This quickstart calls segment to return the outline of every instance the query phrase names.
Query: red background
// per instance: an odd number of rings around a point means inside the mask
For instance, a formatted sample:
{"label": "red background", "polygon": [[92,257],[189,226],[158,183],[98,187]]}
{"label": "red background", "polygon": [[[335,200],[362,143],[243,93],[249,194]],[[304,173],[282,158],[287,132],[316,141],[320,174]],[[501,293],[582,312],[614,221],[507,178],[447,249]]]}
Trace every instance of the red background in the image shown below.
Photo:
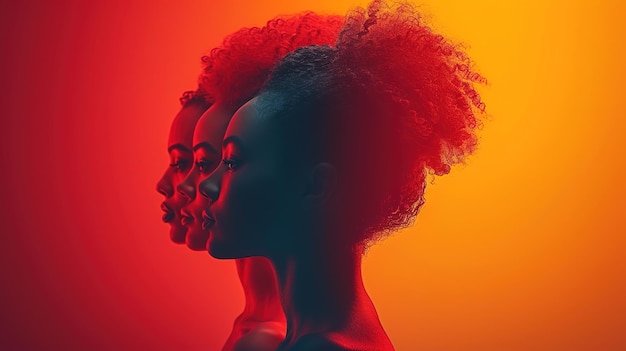
{"label": "red background", "polygon": [[[240,26],[261,25],[274,15],[308,9],[342,14],[359,1],[271,1],[234,0],[221,2],[53,1],[0,3],[1,74],[0,79],[1,249],[0,349],[14,350],[218,350],[244,303],[233,265],[170,243],[159,207],[161,196],[153,189],[167,162],[165,140],[182,91],[194,88],[200,56]],[[625,350],[626,303],[624,254],[625,183],[623,84],[624,80],[623,6],[617,2],[526,2],[506,6],[494,1],[427,1],[423,10],[433,18],[436,30],[472,45],[468,49],[491,84],[482,90],[490,116],[482,133],[481,148],[468,164],[437,180],[427,190],[427,202],[415,226],[377,245],[366,256],[364,272],[367,287],[397,350]]]}

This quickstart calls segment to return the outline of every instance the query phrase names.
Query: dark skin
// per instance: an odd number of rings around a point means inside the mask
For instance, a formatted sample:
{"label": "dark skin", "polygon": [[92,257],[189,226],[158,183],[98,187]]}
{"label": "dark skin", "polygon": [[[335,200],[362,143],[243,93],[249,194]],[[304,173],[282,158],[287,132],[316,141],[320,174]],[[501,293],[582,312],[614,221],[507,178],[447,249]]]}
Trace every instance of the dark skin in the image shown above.
{"label": "dark skin", "polygon": [[[243,288],[246,304],[244,311],[235,321],[232,332],[223,348],[224,351],[242,351],[246,350],[263,351],[274,351],[285,335],[285,319],[278,295],[276,279],[270,261],[261,257],[252,257],[236,261],[238,274]],[[185,241],[188,247],[193,250],[206,250],[209,234],[201,212],[208,204],[207,199],[197,194],[197,185],[209,175],[221,162],[221,142],[228,123],[236,108],[216,102],[202,116],[197,123],[193,136],[193,148],[194,165],[185,178],[178,186],[178,192],[186,199],[187,204],[182,210],[185,225],[188,229]]]}
{"label": "dark skin", "polygon": [[238,275],[243,288],[246,304],[244,310],[235,321],[233,329],[223,349],[237,351],[274,351],[279,343],[284,339],[286,326],[285,318],[278,295],[276,279],[271,263],[263,257],[251,257],[243,259],[236,260]]}
{"label": "dark skin", "polygon": [[309,350],[394,350],[379,321],[375,308],[364,287],[361,275],[361,251],[354,245],[343,240],[346,228],[341,226],[341,209],[335,191],[344,180],[339,177],[334,165],[298,155],[299,145],[292,144],[306,138],[285,138],[288,132],[278,118],[272,118],[269,108],[257,97],[246,104],[233,116],[225,135],[223,146],[223,162],[199,187],[200,192],[212,202],[205,212],[211,223],[208,249],[211,255],[218,258],[243,258],[253,256],[265,256],[271,261],[277,274],[282,304],[287,320],[287,336],[277,349],[282,351]]}
{"label": "dark skin", "polygon": [[185,205],[187,200],[176,190],[178,186],[187,175],[193,166],[192,137],[195,126],[198,120],[205,110],[204,106],[197,104],[192,104],[182,108],[173,121],[168,139],[168,151],[170,162],[162,177],[157,184],[157,191],[163,195],[165,199],[161,206],[164,213],[162,220],[170,225],[170,236],[171,240],[177,243],[184,243],[187,230],[181,223],[181,209]]}
{"label": "dark skin", "polygon": [[196,196],[196,189],[198,182],[212,172],[221,163],[220,146],[222,138],[232,114],[231,110],[214,103],[199,119],[194,129],[192,141],[193,159],[193,165],[188,173],[178,186],[177,191],[186,199],[186,205],[181,209],[183,224],[187,229],[185,241],[188,247],[193,250],[204,250],[208,239],[208,233],[202,229],[202,217],[201,212],[205,204],[202,197]]}

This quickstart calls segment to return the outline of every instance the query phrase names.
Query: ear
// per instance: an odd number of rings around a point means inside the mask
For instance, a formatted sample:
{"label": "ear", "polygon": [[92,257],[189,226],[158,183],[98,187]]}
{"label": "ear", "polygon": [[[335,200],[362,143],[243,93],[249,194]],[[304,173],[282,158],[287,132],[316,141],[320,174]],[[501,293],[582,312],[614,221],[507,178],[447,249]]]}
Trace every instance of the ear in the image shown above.
{"label": "ear", "polygon": [[311,168],[308,179],[307,190],[305,196],[307,200],[311,204],[322,204],[328,202],[335,194],[337,183],[337,171],[334,166],[325,162],[317,164]]}

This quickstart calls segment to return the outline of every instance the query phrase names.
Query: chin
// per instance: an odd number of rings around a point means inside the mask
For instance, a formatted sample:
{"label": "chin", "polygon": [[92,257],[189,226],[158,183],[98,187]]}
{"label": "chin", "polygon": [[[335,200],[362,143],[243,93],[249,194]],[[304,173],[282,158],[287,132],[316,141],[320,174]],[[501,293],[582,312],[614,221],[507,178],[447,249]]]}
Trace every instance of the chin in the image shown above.
{"label": "chin", "polygon": [[171,225],[170,232],[170,239],[175,243],[180,244],[184,244],[186,239],[187,228],[179,226],[173,225]]}
{"label": "chin", "polygon": [[185,241],[189,249],[196,251],[202,251],[206,250],[208,237],[208,233],[201,231],[191,229],[188,233],[184,241]]}
{"label": "chin", "polygon": [[247,254],[242,251],[237,245],[233,245],[224,240],[221,240],[215,237],[215,235],[211,235],[207,243],[206,248],[211,256],[217,259],[236,259],[249,257],[254,255]]}

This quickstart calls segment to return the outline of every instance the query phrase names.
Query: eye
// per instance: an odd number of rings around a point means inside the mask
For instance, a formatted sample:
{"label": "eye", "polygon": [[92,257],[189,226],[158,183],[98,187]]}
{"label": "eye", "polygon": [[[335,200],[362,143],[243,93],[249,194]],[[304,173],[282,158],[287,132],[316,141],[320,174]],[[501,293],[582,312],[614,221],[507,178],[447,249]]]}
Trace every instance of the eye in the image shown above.
{"label": "eye", "polygon": [[209,161],[203,160],[196,162],[196,166],[202,174],[203,173],[207,173],[213,170],[210,166],[214,163]]}
{"label": "eye", "polygon": [[190,162],[189,162],[185,160],[177,160],[176,162],[172,163],[169,166],[174,169],[175,169],[176,172],[184,172],[188,170]]}
{"label": "eye", "polygon": [[223,158],[222,163],[225,164],[229,171],[233,171],[237,169],[239,166],[238,161],[231,159],[224,159]]}

